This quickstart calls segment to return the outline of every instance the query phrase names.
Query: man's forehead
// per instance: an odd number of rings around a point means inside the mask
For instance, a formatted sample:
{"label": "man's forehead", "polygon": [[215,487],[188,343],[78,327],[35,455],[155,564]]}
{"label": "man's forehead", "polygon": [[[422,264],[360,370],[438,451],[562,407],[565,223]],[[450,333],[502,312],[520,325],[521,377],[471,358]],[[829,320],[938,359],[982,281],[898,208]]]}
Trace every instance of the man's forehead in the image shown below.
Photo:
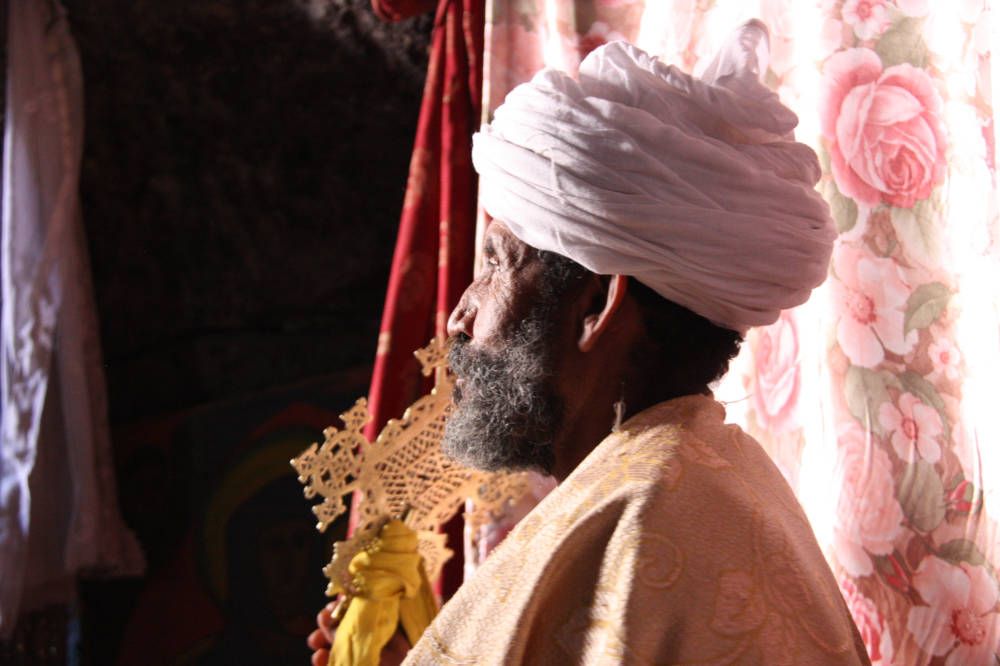
{"label": "man's forehead", "polygon": [[512,240],[517,240],[513,235],[505,223],[499,220],[491,220],[486,229],[484,237],[484,242],[491,242],[495,245],[502,243],[508,243]]}
{"label": "man's forehead", "polygon": [[505,223],[494,219],[488,226],[484,235],[484,251],[488,253],[501,252],[512,255],[518,259],[522,259],[535,253],[529,253],[533,248],[516,237]]}

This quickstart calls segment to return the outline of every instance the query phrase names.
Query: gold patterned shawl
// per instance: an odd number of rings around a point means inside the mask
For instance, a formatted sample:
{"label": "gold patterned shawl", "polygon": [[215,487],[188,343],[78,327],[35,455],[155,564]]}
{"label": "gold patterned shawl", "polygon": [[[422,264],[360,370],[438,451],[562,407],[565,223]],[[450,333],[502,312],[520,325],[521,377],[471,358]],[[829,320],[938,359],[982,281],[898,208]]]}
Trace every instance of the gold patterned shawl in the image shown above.
{"label": "gold patterned shawl", "polygon": [[443,609],[408,656],[406,664],[765,664],[770,665],[869,664],[866,652],[804,514],[783,477],[759,445],[736,426],[724,425],[724,407],[707,396],[688,396],[657,405],[632,418],[595,448],[570,476],[535,508],[513,531]]}

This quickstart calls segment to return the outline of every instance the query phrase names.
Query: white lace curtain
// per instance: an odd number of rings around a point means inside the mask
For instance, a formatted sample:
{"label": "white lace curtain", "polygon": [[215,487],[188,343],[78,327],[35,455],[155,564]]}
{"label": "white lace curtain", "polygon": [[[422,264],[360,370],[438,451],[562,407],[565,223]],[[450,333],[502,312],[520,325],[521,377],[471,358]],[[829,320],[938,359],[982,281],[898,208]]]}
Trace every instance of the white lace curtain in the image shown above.
{"label": "white lace curtain", "polygon": [[2,402],[0,433],[0,637],[9,637],[21,611],[72,600],[77,572],[138,573],[143,567],[139,546],[119,518],[106,416],[104,380],[101,371],[97,324],[79,206],[78,187],[83,135],[82,77],[77,52],[60,4],[39,0],[10,0],[7,4],[8,28],[3,177],[2,241],[0,247],[2,278],[2,317],[0,321]]}

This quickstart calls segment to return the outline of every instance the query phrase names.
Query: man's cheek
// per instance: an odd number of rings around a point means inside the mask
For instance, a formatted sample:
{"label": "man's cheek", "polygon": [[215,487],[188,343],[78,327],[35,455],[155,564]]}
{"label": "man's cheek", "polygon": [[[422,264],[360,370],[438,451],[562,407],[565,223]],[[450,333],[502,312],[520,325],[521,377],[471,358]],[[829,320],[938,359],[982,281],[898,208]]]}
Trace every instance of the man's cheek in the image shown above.
{"label": "man's cheek", "polygon": [[494,350],[502,348],[507,341],[510,331],[515,327],[520,318],[518,314],[518,302],[524,300],[518,298],[519,292],[508,278],[507,280],[494,280],[481,301],[473,327],[474,338]]}

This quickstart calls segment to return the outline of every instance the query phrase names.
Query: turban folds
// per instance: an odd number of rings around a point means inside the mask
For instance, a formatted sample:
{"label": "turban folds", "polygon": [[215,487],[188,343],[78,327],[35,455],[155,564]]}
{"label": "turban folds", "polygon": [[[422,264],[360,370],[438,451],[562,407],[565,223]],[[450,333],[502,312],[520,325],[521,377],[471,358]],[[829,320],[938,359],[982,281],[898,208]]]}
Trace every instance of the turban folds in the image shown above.
{"label": "turban folds", "polygon": [[488,125],[474,136],[473,162],[480,175],[480,203],[493,218],[503,221],[517,238],[536,248],[556,252],[599,274],[631,275],[667,298],[725,327],[744,333],[750,327],[774,322],[782,309],[801,304],[824,279],[835,235],[828,207],[814,188],[821,174],[815,152],[791,137],[798,118],[758,79],[767,66],[767,30],[760,21],[751,21],[737,30],[701,78],[695,78],[624,42],[612,42],[592,52],[581,64],[578,81],[557,70],[544,70],[509,94]]}

